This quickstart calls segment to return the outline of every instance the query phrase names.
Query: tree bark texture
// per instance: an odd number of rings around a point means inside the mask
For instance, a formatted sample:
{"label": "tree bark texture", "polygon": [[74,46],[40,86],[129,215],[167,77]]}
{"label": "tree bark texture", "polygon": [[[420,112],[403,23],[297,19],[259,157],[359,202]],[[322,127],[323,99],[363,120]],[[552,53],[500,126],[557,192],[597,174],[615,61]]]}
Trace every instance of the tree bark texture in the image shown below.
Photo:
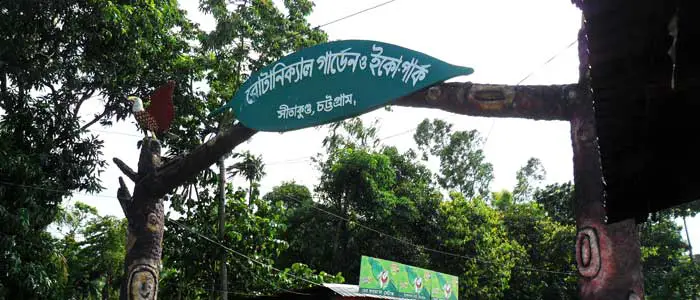
{"label": "tree bark texture", "polygon": [[572,93],[578,89],[576,84],[557,85],[543,86],[545,85],[514,86],[495,84],[479,84],[470,82],[456,83],[444,83],[427,88],[396,100],[391,105],[424,108],[434,108],[457,114],[485,117],[522,118],[537,120],[555,120],[566,121],[570,120],[571,112],[570,105]]}
{"label": "tree bark texture", "polygon": [[629,219],[609,225],[606,224],[606,212],[604,206],[604,185],[593,110],[593,96],[589,80],[588,47],[584,26],[579,34],[580,78],[580,88],[576,100],[572,103],[571,132],[574,156],[574,175],[575,189],[574,206],[577,228],[576,246],[575,250],[577,267],[579,272],[579,297],[584,300],[603,299],[644,299],[643,282],[639,236],[634,219]]}
{"label": "tree bark texture", "polygon": [[[391,105],[425,108],[433,108],[459,114],[473,116],[523,118],[539,120],[569,120],[571,93],[576,90],[576,84],[541,86],[517,86],[465,83],[443,83],[398,99]],[[216,162],[221,156],[230,152],[238,145],[252,137],[258,131],[246,127],[239,123],[230,127],[211,140],[184,156],[174,158],[147,174],[139,174],[141,180],[152,184],[142,190],[151,197],[157,198],[162,197]]]}
{"label": "tree bark texture", "polygon": [[[150,138],[144,138],[137,173],[116,157],[113,160],[123,173],[135,183],[134,193],[132,197],[121,176],[118,197],[128,223],[127,253],[124,266],[126,277],[120,290],[120,299],[157,299],[160,260],[162,251],[163,229],[164,220],[163,197],[213,164],[240,144],[252,137],[257,132],[238,123],[219,133],[216,137],[183,156],[172,158],[165,163],[161,162],[161,148],[158,142]],[[396,100],[391,104],[401,106],[439,109],[458,114],[474,116],[526,118],[540,120],[569,120],[571,99],[575,95],[576,85],[528,86],[517,86],[465,83],[442,83]]]}
{"label": "tree bark texture", "polygon": [[158,142],[149,138],[144,138],[138,165],[138,172],[135,172],[118,159],[113,159],[124,174],[135,182],[134,194],[131,196],[122,177],[119,178],[120,186],[118,193],[118,198],[128,222],[126,252],[126,256],[124,264],[125,276],[120,292],[120,299],[139,300],[144,299],[153,300],[157,299],[159,276],[159,271],[161,260],[164,225],[164,213],[163,200],[160,196],[155,197],[149,190],[156,182],[150,180],[161,165],[161,148]]}

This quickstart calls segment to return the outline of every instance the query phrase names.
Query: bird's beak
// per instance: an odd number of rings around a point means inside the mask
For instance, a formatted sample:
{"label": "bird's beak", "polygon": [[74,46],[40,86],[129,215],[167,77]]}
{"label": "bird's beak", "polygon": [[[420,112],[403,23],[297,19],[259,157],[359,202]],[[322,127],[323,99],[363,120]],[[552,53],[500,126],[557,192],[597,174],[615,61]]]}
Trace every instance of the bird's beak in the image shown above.
{"label": "bird's beak", "polygon": [[134,96],[129,96],[128,95],[127,100],[134,102],[139,99],[138,97]]}

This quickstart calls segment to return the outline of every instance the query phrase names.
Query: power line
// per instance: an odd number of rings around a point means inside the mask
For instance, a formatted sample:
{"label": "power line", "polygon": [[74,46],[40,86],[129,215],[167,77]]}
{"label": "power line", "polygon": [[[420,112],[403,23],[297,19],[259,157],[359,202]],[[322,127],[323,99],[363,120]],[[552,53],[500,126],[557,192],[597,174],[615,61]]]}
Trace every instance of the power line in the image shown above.
{"label": "power line", "polygon": [[118,198],[115,196],[97,194],[93,195],[94,194],[79,193],[73,192],[66,190],[53,189],[36,186],[32,185],[28,185],[13,183],[12,182],[0,181],[0,184],[8,185],[13,186],[29,189],[41,190],[45,191],[54,192],[62,194],[69,193],[75,195],[80,195],[90,197],[114,198]]}
{"label": "power line", "polygon": [[516,85],[517,87],[540,69],[545,66],[552,62],[554,59],[558,57],[578,42],[578,38],[554,55],[542,64],[537,68],[532,71],[518,82]]}
{"label": "power line", "polygon": [[393,2],[398,1],[396,0],[389,0],[376,5],[345,16],[334,20],[315,27],[317,29],[333,24],[352,17],[369,11],[375,9]]}
{"label": "power line", "polygon": [[[297,157],[284,160],[275,161],[268,163],[264,163],[266,165],[290,164],[307,162],[311,160],[311,156],[300,156],[302,157]],[[417,128],[414,128],[407,130],[394,134],[383,137],[378,138],[379,141],[382,141],[400,136],[410,133],[414,132]],[[115,131],[104,130],[90,129],[93,131],[108,134],[127,135],[125,136],[143,137],[140,135],[132,134],[123,132]]]}
{"label": "power line", "polygon": [[[195,231],[189,227],[171,218],[167,220],[188,230],[213,243],[216,244],[229,251],[261,265],[264,267],[277,271],[278,273],[282,273],[282,270],[276,268],[268,264],[263,263],[237,251],[227,247]],[[18,184],[2,181],[0,181],[0,184],[15,186],[29,189],[40,190],[59,193],[69,193],[69,191],[63,190],[45,188],[37,186]],[[285,273],[292,277],[315,285],[320,285],[320,284],[295,275],[290,273]],[[109,198],[117,199],[117,196],[101,195],[93,195],[81,193],[72,193],[85,196],[89,196]],[[307,294],[293,291],[278,287],[275,287],[279,290],[302,295],[309,295]],[[275,286],[269,282],[261,278],[254,274],[252,275],[262,281],[266,281],[271,286]],[[231,292],[226,291],[228,293],[249,296],[250,294]],[[206,291],[211,289],[202,288]],[[220,290],[210,290],[212,291],[216,291],[220,292]]]}
{"label": "power line", "polygon": [[[254,273],[251,273],[252,276],[261,281],[266,282],[270,286],[276,289],[276,291],[281,291],[294,294],[301,295],[305,295],[307,296],[311,294],[293,291],[288,289],[282,288],[272,282],[265,279],[261,277]],[[209,238],[187,226],[171,218],[168,218],[167,221],[169,221],[211,242],[214,241]],[[263,294],[253,294],[220,290],[218,289],[213,289],[201,288],[204,290],[216,292],[224,292],[230,294],[240,295],[245,296],[260,296]],[[263,265],[264,267],[273,269],[279,273],[281,273],[281,270],[275,268],[270,265],[259,262],[249,257],[250,256],[242,255],[247,259]],[[305,280],[305,279],[289,273],[285,273],[293,277],[301,280]],[[223,247],[226,250],[232,251],[218,242],[213,244]],[[241,255],[241,254],[234,251],[234,253]],[[316,285],[321,285],[317,283],[313,283]]]}
{"label": "power line", "polygon": [[[555,54],[542,64],[534,69],[519,81],[515,86],[520,86],[523,82],[529,78],[543,67],[547,65],[562,54],[573,46],[579,41],[576,39],[559,52]],[[496,118],[494,118],[485,139],[484,144],[484,148],[488,141],[496,122]]]}
{"label": "power line", "polygon": [[[376,233],[381,236],[385,236],[410,246],[436,253],[461,258],[468,259],[487,264],[494,264],[496,263],[480,259],[474,256],[468,256],[430,248],[410,242],[367,226],[361,223],[339,215],[324,209],[317,207],[318,203],[313,202],[312,208],[344,221],[353,223],[360,227]],[[526,270],[547,273],[569,275],[576,275],[572,272],[555,271],[533,268],[513,266],[514,269]],[[304,203],[302,201],[294,197],[286,197],[302,204]]]}
{"label": "power line", "polygon": [[[353,223],[361,227],[378,234],[381,236],[386,236],[404,244],[432,252],[464,259],[468,259],[487,264],[495,264],[495,263],[472,256],[453,253],[431,248],[416,244],[388,234],[355,221],[336,214],[327,210],[318,207],[318,203],[313,202],[312,208],[344,221]],[[218,245],[231,252],[264,266],[268,266],[279,273],[281,270],[251,258],[239,252],[209,238],[191,229],[183,224],[176,224],[179,222],[172,219],[168,219],[177,225],[181,226],[213,243]],[[547,270],[534,268],[514,266],[513,269],[517,269],[524,270],[547,273],[569,275],[575,275],[575,272],[567,272]],[[317,285],[320,284],[289,274],[294,277],[307,282]],[[302,204],[304,202],[294,197],[286,197]],[[37,187],[33,187],[37,189],[50,190],[52,189],[44,189]],[[118,198],[115,196],[105,196],[103,197]],[[32,188],[32,186],[23,186],[28,188]],[[59,192],[64,192],[66,191],[53,190]],[[2,180],[0,183],[4,183]]]}
{"label": "power line", "polygon": [[[283,271],[271,265],[264,263],[235,250],[224,245],[196,231],[174,219],[170,218],[169,221],[191,232],[208,241],[213,244],[217,245],[228,251],[258,264],[262,266],[275,271],[281,274]],[[315,286],[322,286],[322,284],[315,282],[299,276],[297,276],[291,273],[286,273],[287,275]]]}

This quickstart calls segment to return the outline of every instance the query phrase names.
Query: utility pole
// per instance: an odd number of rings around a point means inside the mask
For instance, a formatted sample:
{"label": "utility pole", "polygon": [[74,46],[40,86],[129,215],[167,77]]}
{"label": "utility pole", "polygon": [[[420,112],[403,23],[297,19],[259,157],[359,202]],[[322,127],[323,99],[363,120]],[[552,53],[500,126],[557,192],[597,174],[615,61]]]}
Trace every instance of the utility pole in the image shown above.
{"label": "utility pole", "polygon": [[[220,176],[219,180],[220,200],[218,211],[219,217],[219,238],[222,243],[225,237],[225,222],[226,218],[225,216],[226,194],[226,177],[225,158],[223,155],[218,161]],[[227,300],[227,282],[226,251],[222,251],[220,271],[221,287],[221,299]]]}
{"label": "utility pole", "polygon": [[691,245],[689,234],[687,225],[686,220],[686,216],[683,216],[682,219],[683,219],[684,227],[686,234],[686,238],[688,243],[689,255],[692,263],[693,260],[694,262],[694,257],[692,249],[692,243]]}

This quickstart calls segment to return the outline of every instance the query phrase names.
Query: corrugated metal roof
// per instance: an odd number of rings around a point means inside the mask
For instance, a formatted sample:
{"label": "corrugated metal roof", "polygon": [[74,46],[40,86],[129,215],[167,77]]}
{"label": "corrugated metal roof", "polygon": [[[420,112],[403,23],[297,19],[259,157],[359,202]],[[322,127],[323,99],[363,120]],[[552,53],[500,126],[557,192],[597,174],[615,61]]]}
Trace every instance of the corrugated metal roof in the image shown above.
{"label": "corrugated metal roof", "polygon": [[381,295],[376,295],[360,293],[358,285],[342,284],[336,284],[324,283],[323,286],[344,297],[360,297],[382,299],[390,299],[401,300],[405,298],[394,297]]}

